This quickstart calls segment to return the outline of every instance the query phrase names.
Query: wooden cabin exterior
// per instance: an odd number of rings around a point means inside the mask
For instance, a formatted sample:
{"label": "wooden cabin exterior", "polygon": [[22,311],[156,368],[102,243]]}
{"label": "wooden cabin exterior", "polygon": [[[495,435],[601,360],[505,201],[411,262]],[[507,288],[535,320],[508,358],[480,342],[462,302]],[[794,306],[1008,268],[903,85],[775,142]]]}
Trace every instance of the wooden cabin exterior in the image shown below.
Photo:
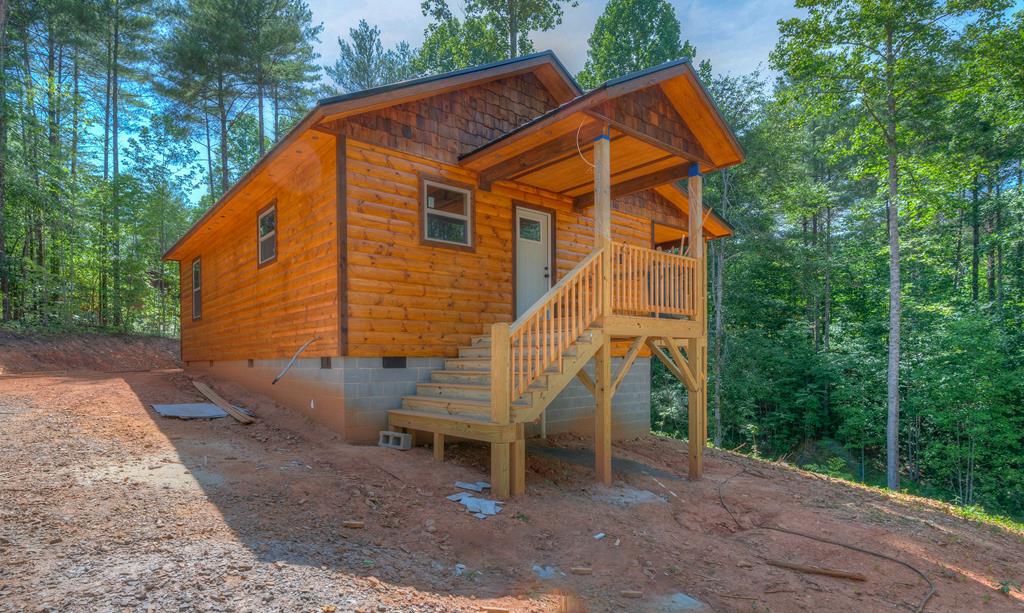
{"label": "wooden cabin exterior", "polygon": [[[524,490],[524,437],[538,428],[594,431],[599,478],[610,482],[610,438],[649,431],[650,357],[659,359],[689,387],[691,440],[706,440],[706,241],[732,234],[727,223],[701,204],[702,174],[741,162],[742,151],[685,60],[614,80],[584,94],[550,51],[525,57],[323,100],[164,255],[181,265],[181,354],[187,368],[242,382],[302,412],[351,440],[370,440],[387,427],[432,433],[437,458],[447,435],[491,442],[493,487],[499,496]],[[273,386],[270,382],[298,349],[308,343],[295,368]],[[701,445],[691,445],[691,475],[700,476]]]}

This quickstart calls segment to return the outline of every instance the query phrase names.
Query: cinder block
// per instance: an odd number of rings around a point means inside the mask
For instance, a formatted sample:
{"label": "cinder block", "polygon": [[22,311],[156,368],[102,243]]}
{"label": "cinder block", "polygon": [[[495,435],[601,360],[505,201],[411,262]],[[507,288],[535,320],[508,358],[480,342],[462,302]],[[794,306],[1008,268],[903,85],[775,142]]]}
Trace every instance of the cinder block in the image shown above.
{"label": "cinder block", "polygon": [[378,446],[405,451],[411,449],[412,445],[412,438],[410,434],[384,430],[386,431],[380,431],[379,435]]}

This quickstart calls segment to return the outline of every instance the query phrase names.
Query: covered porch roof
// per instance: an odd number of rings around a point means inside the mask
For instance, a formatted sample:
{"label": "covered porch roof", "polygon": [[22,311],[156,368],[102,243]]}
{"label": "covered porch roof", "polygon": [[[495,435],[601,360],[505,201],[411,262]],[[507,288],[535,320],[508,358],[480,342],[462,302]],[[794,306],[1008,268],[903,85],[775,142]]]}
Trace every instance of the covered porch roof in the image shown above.
{"label": "covered porch roof", "polygon": [[[612,199],[652,189],[687,213],[687,194],[673,185],[688,176],[695,165],[702,174],[736,165],[743,160],[742,148],[697,77],[689,60],[683,59],[611,80],[510,132],[461,156],[460,164],[478,173],[481,187],[487,188],[496,181],[509,180],[572,197],[577,209],[585,209],[594,203],[593,142],[604,135],[611,140],[611,191]],[[706,229],[721,237],[732,234],[726,222],[709,211],[705,214],[715,218]]]}

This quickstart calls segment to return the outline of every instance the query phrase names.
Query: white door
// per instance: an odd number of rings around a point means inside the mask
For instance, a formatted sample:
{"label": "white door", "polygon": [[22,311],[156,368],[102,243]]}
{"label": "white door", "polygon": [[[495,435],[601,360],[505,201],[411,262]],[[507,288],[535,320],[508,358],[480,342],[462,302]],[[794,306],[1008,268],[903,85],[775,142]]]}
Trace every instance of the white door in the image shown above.
{"label": "white door", "polygon": [[516,318],[526,311],[542,296],[547,292],[551,285],[552,276],[551,265],[551,216],[547,213],[518,206],[515,210],[516,249]]}

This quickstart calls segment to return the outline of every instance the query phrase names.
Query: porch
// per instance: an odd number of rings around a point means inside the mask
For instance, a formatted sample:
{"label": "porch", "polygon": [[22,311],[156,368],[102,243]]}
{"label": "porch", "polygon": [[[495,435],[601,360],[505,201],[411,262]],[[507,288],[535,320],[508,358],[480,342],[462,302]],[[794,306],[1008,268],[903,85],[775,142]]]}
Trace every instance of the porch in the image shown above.
{"label": "porch", "polygon": [[[595,475],[603,484],[611,484],[612,398],[637,358],[646,350],[687,386],[690,448],[689,476],[701,478],[706,425],[706,240],[731,233],[726,223],[702,206],[703,172],[737,163],[742,155],[687,63],[679,62],[611,82],[461,157],[461,166],[476,173],[479,189],[489,190],[503,181],[570,198],[576,210],[592,209],[594,250],[513,321],[492,324],[488,333],[474,338],[446,368],[470,373],[462,385],[406,399],[402,409],[388,412],[391,427],[433,432],[436,459],[443,459],[444,436],[457,436],[491,443],[491,483],[496,496],[518,495],[525,490],[525,424],[538,420],[555,397],[571,382],[578,379],[594,396]],[[688,222],[677,234],[680,254],[613,241],[612,199],[652,190],[682,210]],[[612,346],[628,347],[613,372]],[[593,359],[595,365],[593,378],[583,368]],[[476,393],[472,400],[459,395]]]}

